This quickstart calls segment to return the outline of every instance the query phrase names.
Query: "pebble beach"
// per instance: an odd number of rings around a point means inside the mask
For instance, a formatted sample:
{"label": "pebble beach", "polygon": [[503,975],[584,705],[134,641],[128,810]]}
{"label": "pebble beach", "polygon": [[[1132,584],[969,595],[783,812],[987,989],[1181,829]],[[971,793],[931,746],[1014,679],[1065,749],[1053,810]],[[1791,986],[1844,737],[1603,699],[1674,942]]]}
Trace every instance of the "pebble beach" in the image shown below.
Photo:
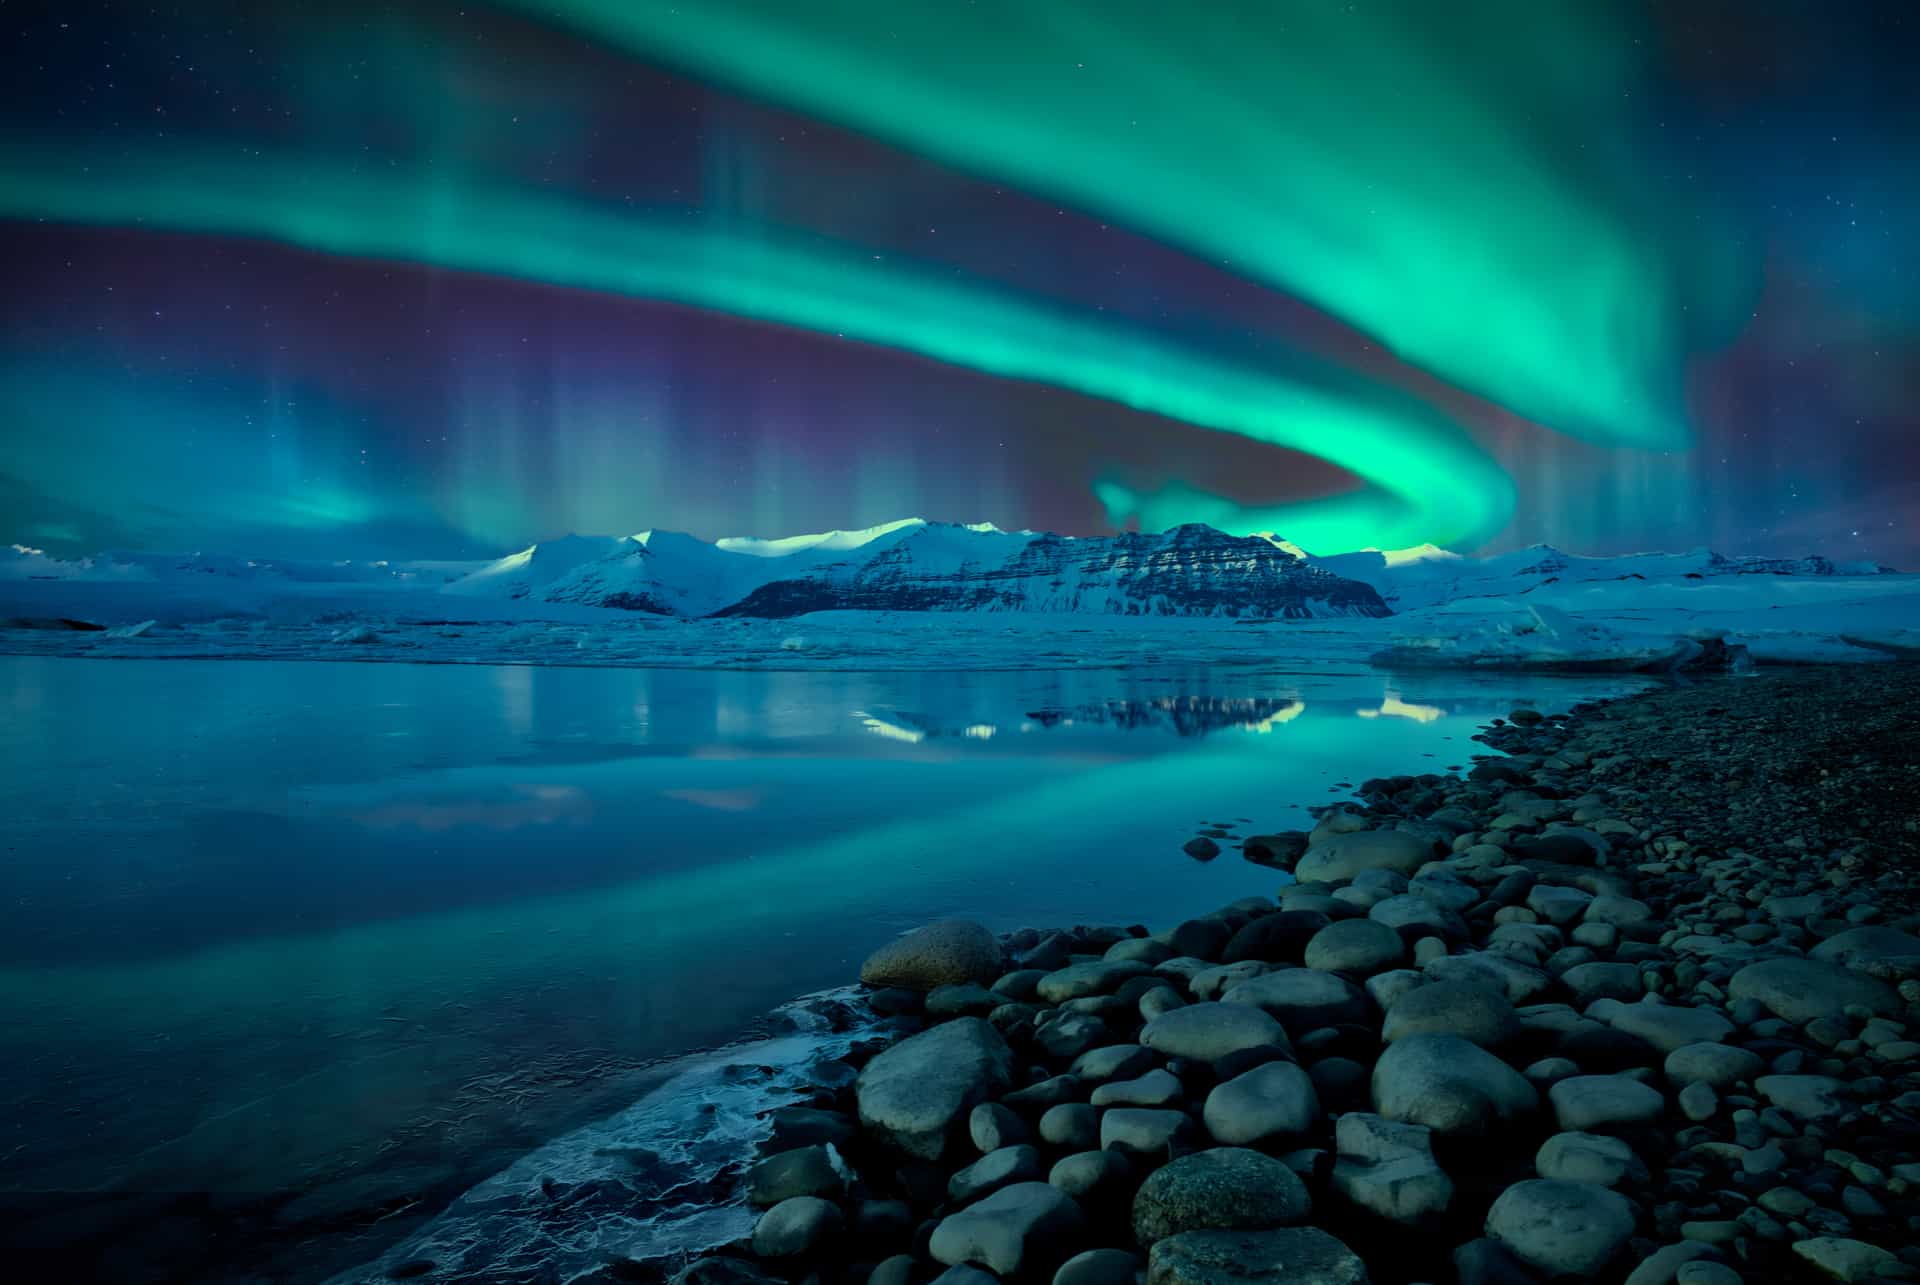
{"label": "pebble beach", "polygon": [[1906,1281],[1920,1275],[1920,913],[1920,665],[1801,669],[1655,691],[1565,711],[1517,709],[1477,737],[1489,748],[1464,774],[1378,778],[1319,814],[1313,831],[1249,836],[1238,856],[1291,874],[1292,882],[1178,924],[1025,929],[1002,937],[965,920],[929,924],[866,959],[863,997],[880,1021],[846,1058],[859,1072],[774,1112],[760,1160],[732,1178],[759,1217],[750,1238],[688,1262],[621,1265],[616,1277],[661,1276],[686,1285],[990,1285],[995,1281],[1088,1285],[1625,1282],[1629,1285]]}

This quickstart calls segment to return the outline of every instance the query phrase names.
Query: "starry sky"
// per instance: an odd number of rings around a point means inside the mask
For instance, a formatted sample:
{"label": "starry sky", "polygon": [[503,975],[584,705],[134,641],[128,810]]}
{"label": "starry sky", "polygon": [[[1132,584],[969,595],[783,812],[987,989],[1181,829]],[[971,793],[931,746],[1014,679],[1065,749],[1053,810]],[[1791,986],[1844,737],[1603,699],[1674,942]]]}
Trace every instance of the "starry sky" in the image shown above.
{"label": "starry sky", "polygon": [[1911,78],[1920,22],[1907,3],[1297,0],[1174,6],[1154,0],[985,0],[905,6],[869,0],[535,0],[7,4],[8,74],[1,80],[0,537],[67,555],[118,547],[325,557],[481,557],[569,531],[775,535],[922,517],[1087,533],[1197,521],[1281,533],[1318,552],[1435,543],[1488,552],[1544,541],[1588,553],[1695,547],[1920,563],[1920,98]]}

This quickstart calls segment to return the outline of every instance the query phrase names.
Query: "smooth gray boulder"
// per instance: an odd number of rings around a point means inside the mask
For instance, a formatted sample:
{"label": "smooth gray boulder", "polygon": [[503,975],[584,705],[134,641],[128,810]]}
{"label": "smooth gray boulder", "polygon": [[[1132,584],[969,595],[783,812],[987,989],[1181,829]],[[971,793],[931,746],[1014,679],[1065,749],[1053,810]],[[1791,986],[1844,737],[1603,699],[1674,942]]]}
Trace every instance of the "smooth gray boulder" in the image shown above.
{"label": "smooth gray boulder", "polygon": [[1048,1174],[1048,1182],[1076,1199],[1097,1199],[1105,1193],[1118,1190],[1130,1181],[1135,1166],[1119,1151],[1085,1150],[1068,1155],[1056,1162]]}
{"label": "smooth gray boulder", "polygon": [[1202,1111],[1202,1121],[1214,1141],[1227,1146],[1252,1146],[1308,1133],[1320,1119],[1320,1106],[1313,1080],[1303,1068],[1291,1062],[1269,1062],[1216,1085],[1207,1096]]}
{"label": "smooth gray boulder", "polygon": [[1513,1006],[1502,991],[1466,982],[1431,982],[1400,996],[1386,1014],[1381,1037],[1388,1044],[1417,1034],[1453,1034],[1483,1047],[1495,1047],[1511,1041],[1519,1032],[1520,1025]]}
{"label": "smooth gray boulder", "polygon": [[1536,884],[1528,893],[1525,904],[1543,921],[1554,926],[1568,926],[1580,920],[1594,898],[1592,894],[1576,888],[1550,884]]}
{"label": "smooth gray boulder", "polygon": [[1242,960],[1207,969],[1193,975],[1186,986],[1191,997],[1200,1000],[1217,1000],[1227,991],[1243,982],[1270,972],[1274,966],[1262,960]]}
{"label": "smooth gray boulder", "polygon": [[1039,1181],[1044,1177],[1045,1172],[1038,1149],[1028,1144],[1016,1144],[997,1149],[953,1174],[949,1181],[948,1190],[950,1199],[961,1204],[970,1203],[1012,1183]]}
{"label": "smooth gray boulder", "polygon": [[1042,1115],[1039,1122],[1039,1133],[1042,1140],[1051,1146],[1072,1150],[1089,1149],[1096,1145],[1099,1134],[1100,1111],[1085,1103],[1066,1102],[1050,1107]]}
{"label": "smooth gray boulder", "polygon": [[1893,960],[1920,959],[1920,937],[1885,925],[1866,925],[1845,930],[1825,939],[1808,951],[1809,958],[1822,962],[1847,967],[1857,964]]}
{"label": "smooth gray boulder", "polygon": [[[932,1279],[931,1285],[999,1285],[998,1279],[993,1274],[968,1265],[959,1265],[948,1269]],[[902,1285],[911,1280],[911,1272],[903,1278]],[[909,1265],[917,1266],[910,1257]]]}
{"label": "smooth gray boulder", "polygon": [[1569,968],[1561,974],[1560,981],[1573,995],[1576,1004],[1585,1006],[1601,998],[1625,1002],[1636,1001],[1646,992],[1639,967],[1627,963],[1592,961]]}
{"label": "smooth gray boulder", "polygon": [[1294,869],[1295,881],[1303,883],[1318,881],[1336,883],[1349,881],[1366,869],[1386,869],[1410,876],[1435,855],[1436,848],[1432,840],[1392,830],[1370,830],[1334,835],[1314,843],[1299,860]]}
{"label": "smooth gray boulder", "polygon": [[906,1038],[873,1058],[854,1081],[860,1125],[881,1140],[919,1159],[940,1160],[973,1106],[1008,1089],[1012,1081],[1012,1054],[999,1032],[981,1018],[959,1018]]}
{"label": "smooth gray boulder", "polygon": [[1479,888],[1445,867],[1430,867],[1422,871],[1410,880],[1406,890],[1410,893],[1424,898],[1456,913],[1465,912],[1484,898]]}
{"label": "smooth gray boulder", "polygon": [[1619,1193],[1593,1184],[1539,1179],[1513,1184],[1496,1199],[1486,1218],[1486,1235],[1506,1245],[1521,1261],[1550,1276],[1592,1277],[1602,1272],[1621,1254],[1635,1229],[1634,1207]]}
{"label": "smooth gray boulder", "polygon": [[1032,1128],[1010,1108],[996,1102],[984,1102],[975,1106],[970,1113],[968,1123],[969,1135],[976,1149],[985,1154],[1012,1145],[1032,1140]]}
{"label": "smooth gray boulder", "polygon": [[1185,1232],[1156,1241],[1148,1256],[1147,1285],[1294,1285],[1370,1285],[1364,1262],[1340,1241],[1314,1226],[1248,1232],[1211,1230]]}
{"label": "smooth gray boulder", "polygon": [[1200,1229],[1259,1230],[1302,1224],[1312,1211],[1306,1185],[1285,1164],[1254,1150],[1224,1147],[1188,1154],[1157,1169],[1142,1183],[1133,1203],[1132,1226],[1137,1242],[1146,1247],[1165,1237]]}
{"label": "smooth gray boulder", "polygon": [[1618,926],[1649,921],[1655,917],[1651,907],[1643,901],[1618,895],[1596,895],[1587,905],[1583,917],[1585,923]]}
{"label": "smooth gray boulder", "polygon": [[851,1172],[830,1144],[795,1149],[769,1155],[752,1166],[745,1177],[749,1204],[760,1207],[770,1207],[797,1196],[837,1197],[844,1195],[850,1183]]}
{"label": "smooth gray boulder", "polygon": [[1433,1156],[1431,1131],[1424,1126],[1391,1121],[1379,1115],[1355,1112],[1341,1116],[1336,1127],[1336,1157],[1331,1179],[1333,1188],[1354,1205],[1389,1221],[1414,1227],[1439,1219],[1451,1202],[1455,1186]]}
{"label": "smooth gray boulder", "polygon": [[1827,1278],[1843,1282],[1863,1281],[1888,1275],[1902,1267],[1899,1258],[1883,1248],[1857,1239],[1823,1236],[1796,1241],[1791,1248],[1799,1258]]}
{"label": "smooth gray boulder", "polygon": [[1399,965],[1406,956],[1406,944],[1393,929],[1370,919],[1350,918],[1336,921],[1318,932],[1308,941],[1303,958],[1306,967],[1317,971],[1342,972],[1364,976]]}
{"label": "smooth gray boulder", "polygon": [[1898,1016],[1903,1006],[1897,992],[1887,983],[1835,964],[1800,957],[1779,957],[1750,964],[1736,972],[1727,984],[1728,996],[1735,1002],[1753,999],[1775,1015],[1800,1026],[1819,1018],[1844,1018],[1846,1008],[1857,1004],[1883,1016]]}
{"label": "smooth gray boulder", "polygon": [[1037,984],[1036,993],[1041,1000],[1051,1004],[1059,1004],[1074,999],[1111,993],[1127,980],[1148,974],[1151,970],[1148,965],[1135,960],[1103,960],[1069,965],[1046,975]]}
{"label": "smooth gray boulder", "polygon": [[969,983],[990,984],[1001,975],[1002,947],[992,933],[979,923],[963,920],[946,920],[918,928],[876,949],[863,963],[859,979],[872,987],[897,987],[926,992],[943,985]]}
{"label": "smooth gray boulder", "polygon": [[1085,1083],[1098,1084],[1117,1079],[1130,1079],[1143,1074],[1154,1067],[1156,1060],[1150,1051],[1138,1044],[1123,1044],[1096,1048],[1077,1057],[1068,1070]]}
{"label": "smooth gray boulder", "polygon": [[1766,1069],[1765,1061],[1749,1050],[1724,1044],[1703,1042],[1683,1045],[1669,1052],[1662,1067],[1669,1082],[1678,1087],[1696,1083],[1705,1084],[1718,1091],[1727,1089],[1742,1081],[1750,1081]]}
{"label": "smooth gray boulder", "polygon": [[1139,1035],[1140,1044],[1166,1056],[1209,1062],[1246,1049],[1269,1048],[1291,1051],[1287,1035],[1280,1023],[1260,1008],[1240,1003],[1205,1002],[1166,1012],[1147,1023]]}
{"label": "smooth gray boulder", "polygon": [[813,1252],[843,1229],[846,1216],[836,1204],[822,1198],[810,1196],[797,1196],[781,1202],[766,1211],[756,1224],[751,1241],[754,1254],[768,1258],[792,1257]]}
{"label": "smooth gray boulder", "polygon": [[1768,1075],[1754,1080],[1754,1088],[1768,1103],[1804,1121],[1819,1121],[1843,1115],[1849,1108],[1843,1097],[1845,1086],[1843,1081],[1823,1075]]}
{"label": "smooth gray boulder", "polygon": [[1392,928],[1411,944],[1424,937],[1437,937],[1450,942],[1464,941],[1469,935],[1466,923],[1457,913],[1415,894],[1407,893],[1387,897],[1374,903],[1367,911],[1368,918]]}
{"label": "smooth gray boulder", "polygon": [[1548,1091],[1559,1128],[1565,1132],[1587,1132],[1648,1124],[1658,1120],[1664,1108],[1664,1095],[1647,1084],[1626,1075],[1591,1075],[1570,1077],[1556,1082]]}
{"label": "smooth gray boulder", "polygon": [[1370,1085],[1374,1109],[1388,1119],[1427,1126],[1439,1135],[1475,1136],[1517,1121],[1538,1109],[1540,1097],[1532,1084],[1498,1057],[1462,1037],[1444,1034],[1414,1035],[1390,1044],[1375,1064]]}
{"label": "smooth gray boulder", "polygon": [[1546,1140],[1536,1153],[1535,1168],[1540,1178],[1587,1183],[1612,1188],[1628,1183],[1636,1186],[1648,1180],[1648,1169],[1627,1143],[1618,1138],[1576,1131],[1557,1133]]}
{"label": "smooth gray boulder", "polygon": [[1004,1277],[1036,1273],[1054,1267],[1074,1249],[1084,1230],[1084,1217],[1077,1204],[1060,1189],[1046,1182],[1024,1182],[1005,1187],[980,1201],[942,1219],[933,1232],[927,1249],[934,1259],[949,1266],[968,1264],[988,1269]]}
{"label": "smooth gray boulder", "polygon": [[1067,1260],[1054,1275],[1051,1285],[1135,1285],[1145,1267],[1143,1255],[1120,1249],[1104,1248],[1085,1251]]}
{"label": "smooth gray boulder", "polygon": [[[1365,992],[1341,976],[1305,967],[1280,969],[1242,982],[1225,991],[1223,1003],[1252,1006],[1270,1015],[1291,1033],[1303,1034],[1323,1026],[1369,1022],[1374,1009]],[[1371,921],[1354,920],[1343,922],[1366,923]]]}
{"label": "smooth gray boulder", "polygon": [[1094,1088],[1090,1101],[1096,1107],[1116,1106],[1167,1107],[1178,1104],[1185,1096],[1185,1088],[1179,1079],[1163,1068],[1156,1067],[1145,1074],[1129,1080],[1111,1081]]}
{"label": "smooth gray boulder", "polygon": [[1684,1240],[1662,1247],[1641,1260],[1627,1277],[1625,1285],[1675,1285],[1679,1269],[1687,1263],[1702,1259],[1718,1261],[1720,1249],[1703,1241]]}
{"label": "smooth gray boulder", "polygon": [[1143,1156],[1153,1159],[1165,1159],[1173,1143],[1188,1136],[1194,1125],[1190,1117],[1178,1110],[1139,1108],[1110,1108],[1103,1113],[1099,1122],[1099,1145],[1101,1149],[1118,1151],[1129,1156]]}
{"label": "smooth gray boulder", "polygon": [[1430,982],[1467,982],[1482,985],[1503,993],[1511,1004],[1533,1004],[1554,986],[1554,977],[1546,971],[1504,950],[1488,950],[1440,957],[1425,964],[1421,971]]}
{"label": "smooth gray boulder", "polygon": [[1596,999],[1585,1007],[1584,1014],[1613,1028],[1644,1040],[1664,1054],[1690,1043],[1719,1042],[1734,1031],[1735,1026],[1725,1015],[1708,1008],[1668,1004],[1649,996],[1635,1003],[1627,1003],[1614,999]]}

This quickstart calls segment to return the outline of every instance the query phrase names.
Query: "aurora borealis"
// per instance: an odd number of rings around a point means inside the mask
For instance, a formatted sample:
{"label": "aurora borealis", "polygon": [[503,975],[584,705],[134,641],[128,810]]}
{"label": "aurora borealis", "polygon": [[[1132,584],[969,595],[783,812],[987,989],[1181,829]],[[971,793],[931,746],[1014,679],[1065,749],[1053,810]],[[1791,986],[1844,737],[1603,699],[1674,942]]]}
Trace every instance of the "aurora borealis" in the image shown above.
{"label": "aurora borealis", "polygon": [[573,530],[775,534],[920,516],[1082,532],[1203,520],[1233,530],[1274,530],[1321,552],[1432,541],[1468,550],[1547,540],[1594,553],[1661,545],[1909,559],[1920,552],[1914,182],[1906,156],[1920,136],[1902,64],[1915,34],[1898,6],[1559,4],[1220,4],[1195,14],[1141,1],[1033,5],[513,0],[467,7],[421,2],[328,8],[201,3],[180,12],[26,6],[0,143],[0,218],[8,219],[8,290],[0,369],[11,446],[0,469],[0,535],[70,553],[119,544],[311,555],[470,556]]}

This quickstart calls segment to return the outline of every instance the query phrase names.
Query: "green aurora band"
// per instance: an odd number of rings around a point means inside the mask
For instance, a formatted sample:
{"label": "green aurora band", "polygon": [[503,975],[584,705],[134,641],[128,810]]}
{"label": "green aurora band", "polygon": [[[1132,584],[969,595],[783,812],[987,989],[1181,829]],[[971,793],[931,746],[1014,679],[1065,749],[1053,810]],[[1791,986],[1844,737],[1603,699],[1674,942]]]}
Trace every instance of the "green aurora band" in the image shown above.
{"label": "green aurora band", "polygon": [[1318,552],[1482,540],[1498,530],[1513,509],[1512,482],[1459,428],[1409,396],[1360,384],[1293,379],[1174,347],[1167,342],[1007,294],[901,268],[833,244],[752,236],[681,220],[650,219],[508,187],[483,188],[445,174],[187,145],[111,148],[44,140],[0,143],[0,216],[256,237],[330,254],[407,261],[682,304],[900,350],[1004,378],[1044,383],[1141,411],[1323,457],[1368,484],[1353,493],[1258,509],[1179,489],[1143,499],[1106,485],[1100,496],[1114,513],[1134,512],[1147,529],[1198,519],[1241,533],[1273,529]]}
{"label": "green aurora band", "polygon": [[869,0],[505,0],[508,5],[650,58],[661,58],[958,166],[1065,200],[1294,292],[1379,339],[1406,360],[1553,428],[1609,445],[1664,449],[1685,446],[1681,368],[1690,343],[1718,340],[1737,319],[1744,292],[1729,271],[1730,242],[1637,151],[1639,66],[1647,54],[1624,36],[1619,16],[1588,0],[1365,0],[1228,0],[1184,7],[1161,0],[996,0],[909,5]]}

